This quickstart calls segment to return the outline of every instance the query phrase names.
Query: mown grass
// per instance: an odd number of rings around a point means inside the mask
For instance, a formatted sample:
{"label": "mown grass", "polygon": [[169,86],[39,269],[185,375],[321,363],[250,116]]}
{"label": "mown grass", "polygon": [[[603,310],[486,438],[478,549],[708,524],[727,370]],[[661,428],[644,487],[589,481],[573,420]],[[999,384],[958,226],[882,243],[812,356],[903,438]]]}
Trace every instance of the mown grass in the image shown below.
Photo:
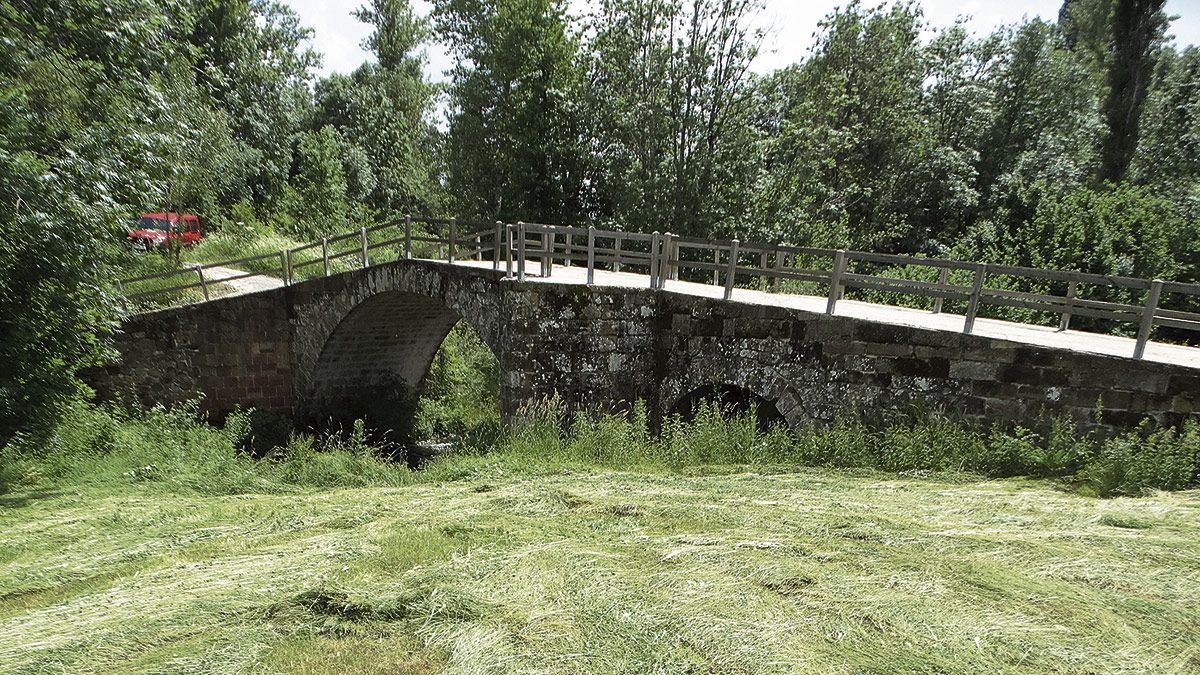
{"label": "mown grass", "polygon": [[[948,671],[1189,672],[1200,668],[1200,492],[1140,490],[1137,496],[1096,499],[1061,481],[985,478],[973,472],[936,468],[898,473],[859,468],[807,468],[783,436],[757,433],[749,420],[728,422],[710,415],[651,437],[640,420],[577,421],[564,433],[548,410],[536,411],[490,450],[443,458],[420,472],[375,460],[360,431],[343,437],[298,437],[257,460],[238,450],[254,427],[238,416],[226,431],[197,423],[194,409],[156,410],[129,419],[112,410],[79,406],[46,448],[11,446],[0,455],[0,669],[9,672],[781,672]],[[888,431],[895,447],[917,447],[930,439],[898,428]],[[860,441],[845,429],[830,436],[827,450]],[[848,463],[863,448],[849,448],[827,464]]]}

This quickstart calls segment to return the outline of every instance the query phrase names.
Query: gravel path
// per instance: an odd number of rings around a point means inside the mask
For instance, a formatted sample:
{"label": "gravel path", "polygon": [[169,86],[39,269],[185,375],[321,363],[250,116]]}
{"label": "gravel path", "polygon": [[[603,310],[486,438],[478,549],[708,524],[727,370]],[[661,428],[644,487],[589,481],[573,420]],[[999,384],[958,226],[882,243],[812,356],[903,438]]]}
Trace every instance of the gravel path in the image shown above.
{"label": "gravel path", "polygon": [[245,271],[226,267],[209,267],[204,270],[205,281],[209,284],[209,292],[212,297],[227,297],[275,289],[283,286],[285,282],[274,277],[258,275],[224,281],[245,274]]}

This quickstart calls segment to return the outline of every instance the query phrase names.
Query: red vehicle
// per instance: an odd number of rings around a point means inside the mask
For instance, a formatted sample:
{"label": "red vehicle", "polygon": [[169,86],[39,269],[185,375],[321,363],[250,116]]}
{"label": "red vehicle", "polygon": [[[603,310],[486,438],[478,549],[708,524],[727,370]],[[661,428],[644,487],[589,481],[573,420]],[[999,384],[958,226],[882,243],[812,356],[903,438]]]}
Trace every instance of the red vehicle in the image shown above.
{"label": "red vehicle", "polygon": [[131,249],[149,251],[167,248],[169,240],[180,246],[189,247],[200,243],[202,236],[202,230],[199,218],[193,214],[180,214],[172,212],[144,213],[127,235],[127,243]]}

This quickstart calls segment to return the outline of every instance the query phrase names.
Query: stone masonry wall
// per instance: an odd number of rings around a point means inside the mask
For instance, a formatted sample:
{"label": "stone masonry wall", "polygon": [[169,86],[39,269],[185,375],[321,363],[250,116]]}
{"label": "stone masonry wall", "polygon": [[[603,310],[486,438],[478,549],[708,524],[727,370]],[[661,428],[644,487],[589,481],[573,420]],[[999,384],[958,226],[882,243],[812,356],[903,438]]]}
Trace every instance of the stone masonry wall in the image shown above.
{"label": "stone masonry wall", "polygon": [[509,295],[517,321],[505,344],[504,381],[508,400],[517,402],[555,391],[569,407],[602,410],[623,408],[636,399],[647,400],[651,410],[665,415],[683,398],[700,387],[725,384],[742,387],[774,403],[793,426],[808,420],[831,421],[839,415],[856,412],[876,421],[892,411],[938,410],[969,421],[1031,424],[1039,414],[1068,414],[1085,426],[1095,425],[1095,411],[1100,410],[1099,425],[1126,429],[1149,417],[1161,424],[1174,424],[1200,410],[1200,371],[1166,364],[1037,347],[983,337],[877,323],[788,309],[651,291],[538,284],[515,288]]}
{"label": "stone masonry wall", "polygon": [[131,398],[145,405],[178,403],[202,396],[201,408],[219,419],[238,405],[289,414],[294,406],[289,327],[286,302],[282,290],[216,300],[207,303],[135,315],[126,320],[115,343],[121,357],[115,365],[81,374],[102,399]]}

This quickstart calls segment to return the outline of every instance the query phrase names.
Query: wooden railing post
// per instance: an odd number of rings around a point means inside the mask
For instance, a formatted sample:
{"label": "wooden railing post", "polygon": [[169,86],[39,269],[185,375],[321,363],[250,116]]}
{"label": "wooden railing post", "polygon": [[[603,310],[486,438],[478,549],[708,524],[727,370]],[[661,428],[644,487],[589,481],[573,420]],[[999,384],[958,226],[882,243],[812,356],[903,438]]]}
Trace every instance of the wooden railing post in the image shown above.
{"label": "wooden railing post", "polygon": [[[715,286],[720,285],[720,276],[719,278],[720,270],[717,268],[713,268],[713,285]],[[713,262],[715,266],[720,264],[720,248],[714,248],[714,258]]]}
{"label": "wooden railing post", "polygon": [[504,224],[504,244],[506,267],[506,278],[513,279],[513,238],[514,226],[510,224]]}
{"label": "wooden railing post", "polygon": [[650,288],[657,288],[657,282],[659,259],[659,251],[660,233],[657,231],[653,231],[650,243],[649,262],[649,272]]}
{"label": "wooden railing post", "polygon": [[670,280],[678,280],[679,271],[681,260],[681,247],[678,239],[678,235],[670,235],[671,249],[668,259],[669,265],[668,267]]}
{"label": "wooden railing post", "polygon": [[1074,308],[1074,299],[1076,298],[1078,281],[1070,281],[1068,285],[1066,297],[1067,298],[1066,309],[1061,316],[1058,331],[1068,331]]}
{"label": "wooden railing post", "polygon": [[543,277],[548,278],[552,276],[554,263],[553,256],[554,242],[555,234],[545,226],[541,230],[542,237],[541,274]]}
{"label": "wooden railing post", "polygon": [[[768,252],[764,249],[760,254],[760,268],[764,271],[768,269]],[[769,285],[768,276],[764,275],[760,279],[759,286],[761,290],[766,291]]]}
{"label": "wooden railing post", "polygon": [[730,300],[731,298],[736,279],[736,273],[739,251],[739,240],[733,239],[730,244],[728,265],[726,275],[724,291],[724,300]]}
{"label": "wooden railing post", "polygon": [[366,227],[360,228],[361,250],[361,263],[363,268],[369,266],[368,245],[368,236]]}
{"label": "wooden railing post", "polygon": [[1139,327],[1133,358],[1142,359],[1154,326],[1154,318],[1161,295],[1164,281],[1156,279],[1151,282]]}
{"label": "wooden railing post", "polygon": [[590,285],[594,284],[595,262],[595,227],[590,225],[588,226],[587,252],[587,284]]}
{"label": "wooden railing post", "polygon": [[203,267],[198,265],[194,269],[196,270],[202,290],[203,297],[206,302],[210,299],[206,281],[203,272]]}
{"label": "wooden railing post", "polygon": [[288,285],[289,269],[289,263],[287,257],[287,249],[280,251],[281,274],[285,285]]}
{"label": "wooden railing post", "polygon": [[838,249],[835,253],[830,278],[830,285],[827,303],[826,313],[830,315],[834,314],[837,302],[841,296],[841,278],[844,273],[846,266],[846,251],[842,249]]}
{"label": "wooden railing post", "polygon": [[573,236],[569,231],[564,233],[565,241],[565,253],[564,266],[568,267],[572,267],[572,258],[573,248],[572,244]]}
{"label": "wooden railing post", "polygon": [[503,224],[497,220],[494,225],[493,240],[493,254],[492,259],[494,271],[499,271],[500,257],[501,246],[503,242],[503,233],[502,235]]}
{"label": "wooden railing post", "polygon": [[482,241],[481,236],[477,234],[474,238],[475,252],[477,261],[482,261],[483,259]]}
{"label": "wooden railing post", "polygon": [[613,271],[617,273],[621,272],[621,262],[620,262],[622,250],[622,242],[623,240],[620,233],[617,233],[614,239],[614,249],[613,253],[614,259],[613,264]]}
{"label": "wooden railing post", "polygon": [[294,283],[293,249],[286,249],[286,256],[285,284],[290,285]]}
{"label": "wooden railing post", "polygon": [[449,231],[447,255],[447,259],[450,264],[455,263],[456,247],[456,219],[451,217],[449,225]]}
{"label": "wooden railing post", "polygon": [[769,289],[772,293],[776,291],[782,279],[782,275],[786,262],[787,254],[783,251],[777,249],[775,252],[775,269],[776,275],[769,280]]}
{"label": "wooden railing post", "polygon": [[[949,268],[943,267],[939,273],[938,284],[945,286],[948,282]],[[943,304],[944,298],[939,296],[935,300],[934,307],[932,311],[936,314],[941,313],[943,309]]]}
{"label": "wooden railing post", "polygon": [[411,238],[412,240],[412,219],[411,214],[405,215],[404,257],[406,259],[411,259],[412,255]]}
{"label": "wooden railing post", "polygon": [[518,281],[525,281],[526,243],[526,233],[524,221],[517,222],[517,275]]}
{"label": "wooden railing post", "polygon": [[662,257],[659,264],[659,271],[657,287],[661,289],[665,287],[666,280],[674,278],[673,271],[673,262],[674,252],[675,236],[669,232],[663,236],[662,243]]}
{"label": "wooden railing post", "polygon": [[322,253],[324,273],[326,277],[330,276],[330,266],[328,242],[327,237],[322,237]]}
{"label": "wooden railing post", "polygon": [[972,334],[980,302],[987,269],[987,264],[978,264],[975,269],[975,273],[972,288],[966,313],[963,330],[964,334]]}

